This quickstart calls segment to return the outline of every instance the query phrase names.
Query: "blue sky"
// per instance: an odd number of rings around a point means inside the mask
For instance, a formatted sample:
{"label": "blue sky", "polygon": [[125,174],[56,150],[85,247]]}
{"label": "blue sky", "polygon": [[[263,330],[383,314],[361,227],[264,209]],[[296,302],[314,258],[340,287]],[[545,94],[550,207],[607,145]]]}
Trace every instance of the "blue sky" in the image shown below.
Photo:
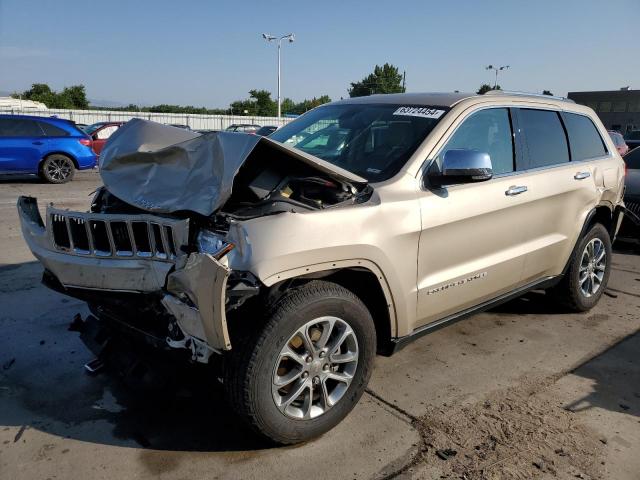
{"label": "blue sky", "polygon": [[334,99],[347,96],[348,84],[365,76],[376,63],[391,62],[407,73],[407,91],[471,91],[494,78],[483,66],[511,64],[499,81],[503,88],[539,92],[546,88],[562,96],[568,91],[594,89],[640,88],[640,56],[637,52],[640,0],[473,1],[469,0],[415,1],[324,0],[320,2],[284,1],[111,0],[99,2],[68,0],[0,0],[0,91],[24,90],[36,82],[48,83],[54,88],[81,83],[86,86],[89,98],[146,104],[167,103],[225,107],[235,99],[245,98],[252,87],[276,92],[276,47],[260,38],[262,32],[277,34],[295,32],[297,42],[283,46],[283,95],[297,100],[327,94]]}

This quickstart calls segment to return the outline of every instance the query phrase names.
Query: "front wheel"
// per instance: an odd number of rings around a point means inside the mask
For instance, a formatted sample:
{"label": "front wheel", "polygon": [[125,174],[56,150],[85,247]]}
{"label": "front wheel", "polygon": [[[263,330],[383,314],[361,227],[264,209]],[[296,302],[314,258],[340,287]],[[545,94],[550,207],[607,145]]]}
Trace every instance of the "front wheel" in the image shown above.
{"label": "front wheel", "polygon": [[567,273],[559,285],[552,291],[558,299],[572,310],[579,312],[590,310],[597,304],[607,285],[611,270],[612,254],[611,240],[607,229],[601,224],[595,224],[580,241],[572,257]]}
{"label": "front wheel", "polygon": [[278,302],[274,312],[265,325],[248,338],[239,343],[236,352],[232,351],[225,372],[225,388],[230,404],[258,433],[279,444],[297,443],[319,436],[337,425],[353,408],[363,393],[370,377],[376,346],[375,327],[369,311],[355,295],[339,285],[322,281],[313,281],[293,291]]}
{"label": "front wheel", "polygon": [[59,154],[54,154],[47,157],[42,163],[40,170],[40,174],[43,179],[49,183],[56,184],[60,184],[68,182],[74,178],[75,168],[73,161],[67,156]]}

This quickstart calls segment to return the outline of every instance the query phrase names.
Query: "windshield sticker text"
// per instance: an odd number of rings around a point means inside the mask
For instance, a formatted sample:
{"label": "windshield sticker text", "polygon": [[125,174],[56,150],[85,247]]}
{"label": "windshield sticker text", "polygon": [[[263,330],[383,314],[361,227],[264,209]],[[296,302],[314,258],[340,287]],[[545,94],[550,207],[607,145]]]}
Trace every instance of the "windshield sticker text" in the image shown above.
{"label": "windshield sticker text", "polygon": [[441,117],[444,112],[444,110],[437,109],[425,107],[411,107],[405,106],[397,109],[393,114],[394,115],[413,116],[433,119],[437,119]]}

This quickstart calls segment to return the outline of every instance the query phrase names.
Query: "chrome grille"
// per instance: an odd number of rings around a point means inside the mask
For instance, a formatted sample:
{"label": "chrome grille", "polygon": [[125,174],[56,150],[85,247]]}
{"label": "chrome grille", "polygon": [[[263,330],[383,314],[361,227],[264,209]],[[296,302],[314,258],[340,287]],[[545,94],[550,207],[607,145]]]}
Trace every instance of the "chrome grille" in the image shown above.
{"label": "chrome grille", "polygon": [[47,227],[54,249],[68,253],[83,256],[122,258],[146,258],[165,261],[172,261],[181,254],[180,247],[188,242],[188,220],[176,220],[148,215],[123,215],[84,213],[58,210],[50,208],[47,217],[49,221]]}

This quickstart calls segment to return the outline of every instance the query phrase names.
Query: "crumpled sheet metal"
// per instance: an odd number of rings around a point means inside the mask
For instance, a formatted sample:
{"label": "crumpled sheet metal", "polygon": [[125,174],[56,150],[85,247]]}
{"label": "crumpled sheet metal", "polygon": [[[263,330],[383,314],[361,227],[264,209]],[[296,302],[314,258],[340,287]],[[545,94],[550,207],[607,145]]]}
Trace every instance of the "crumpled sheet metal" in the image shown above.
{"label": "crumpled sheet metal", "polygon": [[331,163],[289,146],[265,137],[232,132],[213,132],[202,135],[187,130],[134,118],[116,131],[108,141],[100,156],[100,171],[104,184],[111,193],[127,203],[148,211],[160,213],[171,213],[179,211],[192,211],[208,216],[220,208],[230,197],[235,175],[259,142],[278,152],[304,163],[319,171],[339,180],[356,183],[367,183],[365,179]]}
{"label": "crumpled sheet metal", "polygon": [[139,119],[133,119],[116,131],[107,143],[100,157],[100,171],[103,182],[110,192],[127,203],[151,212],[168,213],[184,210],[192,211],[208,216],[220,208],[230,196],[233,180],[238,170],[259,141],[261,137],[227,132],[214,132],[202,135],[186,130]]}
{"label": "crumpled sheet metal", "polygon": [[164,304],[172,312],[177,313],[176,319],[184,332],[207,342],[210,347],[217,350],[230,350],[231,346],[226,319],[225,309],[226,287],[227,279],[230,273],[230,269],[219,262],[210,254],[202,253],[193,253],[188,257],[185,266],[169,274],[167,278],[167,289],[170,293],[178,295],[185,293],[198,310],[201,321],[201,326],[194,321],[193,312],[177,312],[174,305]]}

